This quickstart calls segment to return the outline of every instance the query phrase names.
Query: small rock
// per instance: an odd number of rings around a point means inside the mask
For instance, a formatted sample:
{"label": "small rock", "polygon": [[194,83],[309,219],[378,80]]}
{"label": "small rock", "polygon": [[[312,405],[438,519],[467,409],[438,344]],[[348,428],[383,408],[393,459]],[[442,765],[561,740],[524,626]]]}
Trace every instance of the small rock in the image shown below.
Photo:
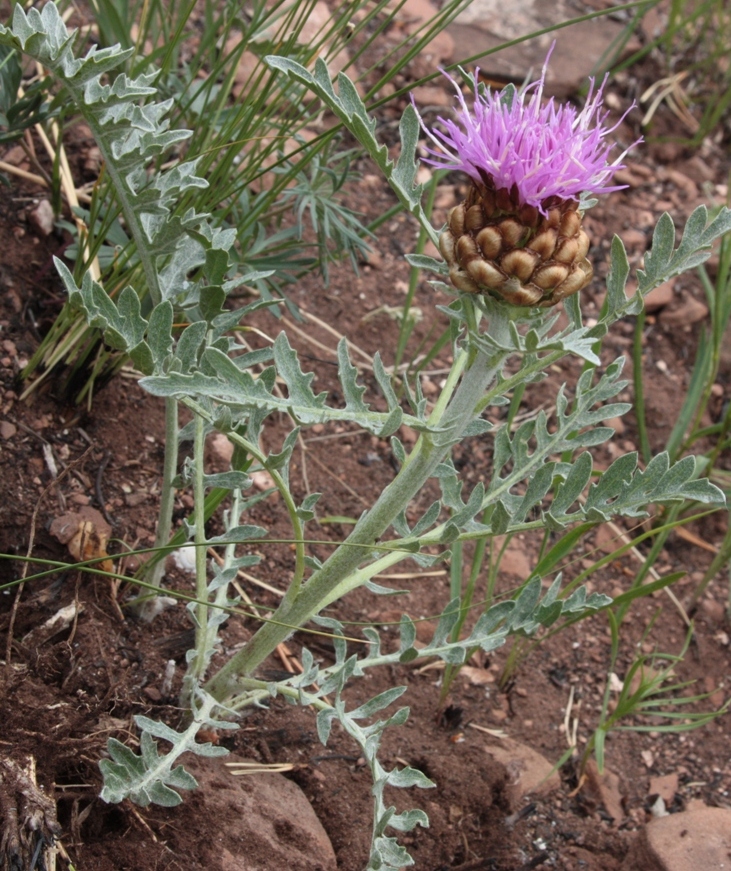
{"label": "small rock", "polygon": [[622,240],[626,248],[630,251],[640,250],[644,252],[647,244],[647,237],[643,231],[635,228],[630,228],[622,233]]}
{"label": "small rock", "polygon": [[674,281],[666,281],[657,287],[646,296],[645,301],[645,310],[649,313],[653,313],[670,304],[674,298]]}
{"label": "small rock", "polygon": [[725,700],[725,695],[723,689],[719,688],[716,679],[713,675],[708,674],[703,677],[703,687],[705,692],[708,693],[708,700],[713,708],[717,709],[721,707]]}
{"label": "small rock", "polygon": [[418,106],[422,107],[447,107],[453,105],[453,99],[444,88],[433,86],[420,86],[413,89],[412,93]]}
{"label": "small rock", "polygon": [[621,417],[613,417],[607,419],[603,421],[604,424],[614,429],[616,435],[622,435],[625,431],[625,423]]}
{"label": "small rock", "polygon": [[16,435],[17,431],[17,427],[12,423],[8,421],[0,421],[0,437],[5,440],[11,439]]}
{"label": "small rock", "polygon": [[672,804],[674,798],[678,788],[678,773],[670,774],[651,778],[648,791],[649,795],[658,795],[662,798],[666,806]]}
{"label": "small rock", "polygon": [[500,564],[500,572],[525,580],[529,577],[532,569],[530,561],[525,548],[520,541],[514,539],[507,547],[502,557]]}
{"label": "small rock", "polygon": [[262,469],[251,473],[250,475],[254,488],[260,491],[264,491],[275,487],[274,481],[270,474]]}
{"label": "small rock", "polygon": [[[226,871],[266,871],[273,868],[296,869],[300,871],[336,871],[336,857],[328,836],[303,792],[296,784],[277,773],[263,772],[252,776],[235,777],[225,763],[244,761],[232,755],[204,760],[187,753],[182,762],[200,783],[196,796],[190,800],[203,803],[208,827],[220,820],[220,825],[212,830],[208,839],[210,854],[201,866]],[[232,816],[232,808],[238,809]]]}
{"label": "small rock", "polygon": [[439,386],[426,376],[422,376],[422,390],[425,396],[432,396],[439,392]]}
{"label": "small rock", "polygon": [[383,256],[379,251],[373,248],[369,248],[364,254],[362,259],[365,264],[375,269],[380,269],[383,265]]}
{"label": "small rock", "polygon": [[68,551],[74,559],[83,561],[90,560],[97,560],[96,564],[101,571],[113,572],[113,562],[108,557],[106,547],[111,531],[111,527],[99,511],[87,505],[80,507],[77,512],[69,512],[54,519],[49,530],[50,534],[67,547]]}
{"label": "small rock", "polygon": [[703,611],[712,622],[721,623],[725,620],[726,612],[724,605],[714,599],[708,598],[702,600],[701,606]]}
{"label": "small rock", "polygon": [[406,424],[402,424],[399,430],[400,437],[404,444],[409,445],[413,445],[417,441],[418,433],[411,427]]}
{"label": "small rock", "polygon": [[55,223],[55,218],[52,206],[47,199],[42,199],[28,215],[28,219],[31,224],[37,231],[43,235],[48,236],[54,231]]}
{"label": "small rock", "polygon": [[694,199],[698,197],[698,186],[691,178],[676,169],[668,169],[666,172],[666,178],[683,191],[689,199]]}
{"label": "small rock", "polygon": [[141,491],[135,493],[125,494],[124,500],[127,506],[131,507],[135,507],[142,504],[148,500],[150,494]]}
{"label": "small rock", "polygon": [[209,444],[212,460],[216,461],[227,468],[230,464],[233,455],[234,447],[232,443],[223,433],[215,432],[210,436]]}
{"label": "small rock", "polygon": [[103,161],[103,157],[100,149],[96,146],[92,146],[87,150],[84,162],[84,170],[90,174],[94,175],[98,174],[101,169]]}
{"label": "small rock", "polygon": [[[245,50],[241,53],[234,76],[234,82],[232,88],[233,95],[237,98],[246,93],[256,84],[256,78],[260,63],[260,59],[253,53]],[[237,35],[233,35],[227,41],[224,50],[227,55],[233,52],[241,41],[241,37]]]}
{"label": "small rock", "polygon": [[731,868],[731,809],[705,807],[653,819],[638,836],[621,867],[621,871],[712,871]]}
{"label": "small rock", "polygon": [[604,808],[608,815],[618,824],[625,816],[622,804],[622,799],[619,787],[619,776],[606,767],[601,774],[595,760],[591,758],[585,768],[586,781],[584,787]]}
{"label": "small rock", "polygon": [[9,149],[3,156],[3,160],[8,164],[28,170],[30,169],[30,163],[27,154],[20,144]]}
{"label": "small rock", "polygon": [[508,770],[509,783],[506,793],[513,813],[520,804],[522,798],[529,793],[538,796],[544,796],[559,788],[561,783],[559,775],[550,762],[538,752],[527,746],[506,737],[499,745],[487,745],[485,751]]}
{"label": "small rock", "polygon": [[680,306],[672,310],[663,311],[659,316],[660,323],[666,326],[676,327],[695,323],[704,320],[708,315],[708,309],[706,305],[693,297],[688,297]]}
{"label": "small rock", "polygon": [[613,177],[618,184],[625,185],[631,188],[640,187],[644,182],[646,180],[639,176],[627,167],[627,168],[617,170],[614,174]]}
{"label": "small rock", "polygon": [[[420,30],[425,22],[433,18],[437,13],[437,7],[427,0],[407,0],[398,7],[398,17],[405,22],[406,30],[412,33]],[[449,62],[454,55],[455,43],[453,37],[445,30],[440,30],[430,42],[422,49],[420,56],[435,68],[441,63]]]}
{"label": "small rock", "polygon": [[594,543],[596,548],[602,552],[607,554],[612,553],[621,545],[621,541],[618,541],[617,534],[609,525],[603,524],[598,526],[595,532]]}
{"label": "small rock", "polygon": [[453,184],[442,184],[437,187],[434,204],[435,209],[449,209],[455,206],[458,201],[457,193]]}

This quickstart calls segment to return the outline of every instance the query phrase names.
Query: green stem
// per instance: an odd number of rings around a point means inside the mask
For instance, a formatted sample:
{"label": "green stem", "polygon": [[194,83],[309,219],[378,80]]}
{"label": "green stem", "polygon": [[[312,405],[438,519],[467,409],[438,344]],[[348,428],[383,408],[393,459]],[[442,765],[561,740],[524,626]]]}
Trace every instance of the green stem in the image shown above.
{"label": "green stem", "polygon": [[[414,297],[421,275],[421,270],[416,267],[411,267],[407,293],[402,307],[400,327],[393,367],[393,372],[396,373],[400,367],[409,337],[413,328],[413,322],[410,321],[409,317]],[[431,219],[438,180],[441,174],[437,172],[429,186],[427,200],[424,210],[427,218]],[[419,227],[419,233],[415,253],[422,254],[427,240],[427,232],[423,224]]]}
{"label": "green stem", "polygon": [[[295,548],[295,559],[294,574],[283,602],[287,601],[299,592],[305,570],[304,528],[297,512],[297,506],[287,483],[278,469],[273,468],[268,464],[266,453],[261,450],[258,445],[245,438],[238,433],[233,431],[227,433],[228,439],[260,463],[265,470],[270,474],[288,513],[293,532],[293,541]],[[210,425],[214,425],[213,415],[200,404],[189,397],[185,397],[182,401],[188,408],[201,417]]]}
{"label": "green stem", "polygon": [[649,441],[647,426],[646,410],[644,398],[644,384],[642,360],[642,341],[646,315],[644,307],[637,317],[634,335],[632,356],[633,364],[633,375],[635,406],[640,452],[644,462],[649,463],[652,453]]}
{"label": "green stem", "polygon": [[237,677],[250,675],[291,632],[290,626],[302,626],[319,612],[347,582],[349,577],[377,546],[378,541],[448,455],[452,445],[458,440],[475,416],[475,410],[508,355],[502,351],[491,357],[480,351],[464,376],[451,401],[441,417],[441,424],[449,427],[449,433],[425,433],[419,439],[408,461],[372,507],[358,522],[343,546],[339,547],[302,588],[298,595],[282,602],[269,623],[262,626],[247,645],[226,663],[204,688],[220,701],[236,690]]}
{"label": "green stem", "polygon": [[190,662],[183,683],[180,701],[181,707],[189,707],[193,690],[205,673],[206,665],[206,652],[208,648],[208,600],[206,554],[204,465],[205,431],[205,423],[202,417],[196,415],[194,438],[194,501],[196,597],[197,601],[195,608],[195,654]]}
{"label": "green stem", "polygon": [[[195,419],[194,448],[194,458],[195,544],[196,595],[200,603],[207,600],[206,539],[204,506],[205,500],[204,470],[205,428],[204,420],[198,415]],[[197,660],[202,660],[201,641],[205,639],[208,617],[208,606],[203,604],[198,604],[196,611],[197,623],[196,634]]]}

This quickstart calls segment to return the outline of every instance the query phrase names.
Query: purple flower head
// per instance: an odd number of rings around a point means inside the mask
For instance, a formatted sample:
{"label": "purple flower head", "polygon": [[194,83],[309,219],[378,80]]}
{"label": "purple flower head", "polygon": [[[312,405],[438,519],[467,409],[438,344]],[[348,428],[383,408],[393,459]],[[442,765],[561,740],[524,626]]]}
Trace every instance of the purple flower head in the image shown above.
{"label": "purple flower head", "polygon": [[572,105],[556,104],[553,98],[541,105],[550,50],[544,65],[541,78],[516,95],[509,107],[496,91],[478,90],[478,70],[474,75],[475,100],[473,110],[469,109],[457,83],[452,79],[461,107],[457,114],[459,123],[439,118],[446,131],[427,129],[422,120],[422,127],[440,150],[427,149],[431,157],[424,161],[436,167],[463,170],[478,184],[492,183],[496,190],[516,188],[521,202],[536,207],[545,215],[544,201],[553,196],[563,200],[578,199],[581,193],[603,194],[622,189],[624,185],[611,185],[612,175],[623,166],[622,161],[629,149],[609,163],[608,156],[615,143],[605,141],[617,128],[629,110],[611,127],[603,126],[610,112],[603,110],[602,98],[606,79],[597,90],[592,78],[585,106],[580,112]]}

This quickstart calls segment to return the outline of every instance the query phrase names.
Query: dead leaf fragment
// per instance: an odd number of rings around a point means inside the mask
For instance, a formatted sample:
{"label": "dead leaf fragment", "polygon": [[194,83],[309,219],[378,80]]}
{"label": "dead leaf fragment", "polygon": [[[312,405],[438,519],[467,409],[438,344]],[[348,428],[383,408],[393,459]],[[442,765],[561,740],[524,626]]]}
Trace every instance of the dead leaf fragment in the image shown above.
{"label": "dead leaf fragment", "polygon": [[494,673],[486,669],[482,668],[467,666],[463,666],[459,673],[473,685],[478,686],[482,686],[495,683],[495,677]]}
{"label": "dead leaf fragment", "polygon": [[82,506],[78,512],[71,512],[58,517],[51,523],[50,532],[59,542],[66,545],[71,556],[77,561],[101,560],[97,564],[101,571],[113,572],[113,561],[107,558],[107,543],[112,529],[99,511],[88,506]]}

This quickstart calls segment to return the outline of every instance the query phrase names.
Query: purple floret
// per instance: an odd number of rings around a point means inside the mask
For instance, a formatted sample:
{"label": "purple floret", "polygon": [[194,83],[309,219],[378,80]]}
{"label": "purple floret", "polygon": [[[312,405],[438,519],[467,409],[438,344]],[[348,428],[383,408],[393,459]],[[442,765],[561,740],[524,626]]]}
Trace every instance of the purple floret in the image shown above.
{"label": "purple floret", "polygon": [[428,149],[430,156],[424,161],[436,167],[462,170],[481,185],[490,176],[495,189],[511,189],[515,183],[522,202],[544,211],[542,204],[549,198],[578,199],[581,193],[603,194],[622,189],[627,186],[611,184],[613,174],[624,166],[621,162],[630,148],[609,163],[608,156],[615,143],[606,141],[621,123],[627,113],[612,127],[603,126],[609,114],[603,107],[602,99],[606,78],[597,90],[593,78],[584,108],[580,112],[572,105],[557,104],[553,98],[541,105],[548,61],[547,57],[540,79],[515,96],[511,108],[502,103],[499,92],[487,90],[480,94],[478,90],[478,70],[474,76],[475,99],[473,110],[469,109],[457,83],[452,79],[461,107],[457,114],[458,122],[438,118],[446,131],[423,129],[440,150]]}

